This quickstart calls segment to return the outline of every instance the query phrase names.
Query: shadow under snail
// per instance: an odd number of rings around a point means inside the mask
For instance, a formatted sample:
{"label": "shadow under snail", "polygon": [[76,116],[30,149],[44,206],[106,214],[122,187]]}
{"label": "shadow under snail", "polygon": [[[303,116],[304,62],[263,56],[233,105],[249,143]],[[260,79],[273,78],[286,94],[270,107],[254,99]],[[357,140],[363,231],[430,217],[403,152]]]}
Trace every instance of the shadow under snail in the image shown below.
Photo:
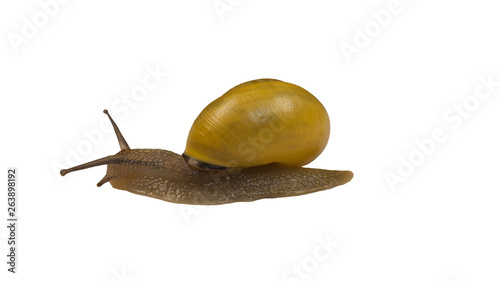
{"label": "shadow under snail", "polygon": [[158,149],[130,149],[116,124],[106,110],[103,111],[109,118],[117,136],[121,150],[116,154],[60,171],[62,176],[74,171],[107,164],[107,174],[96,186],[100,186],[109,181],[114,188],[175,203],[207,205],[212,205],[259,200],[257,199],[296,196],[332,188],[349,182],[353,176],[352,171],[340,171],[306,168],[302,167],[315,159],[324,149],[329,139],[330,125],[328,114],[322,104],[310,93],[297,85],[273,79],[259,79],[237,85],[207,106],[196,119],[189,133],[185,151],[182,156],[170,151]]}

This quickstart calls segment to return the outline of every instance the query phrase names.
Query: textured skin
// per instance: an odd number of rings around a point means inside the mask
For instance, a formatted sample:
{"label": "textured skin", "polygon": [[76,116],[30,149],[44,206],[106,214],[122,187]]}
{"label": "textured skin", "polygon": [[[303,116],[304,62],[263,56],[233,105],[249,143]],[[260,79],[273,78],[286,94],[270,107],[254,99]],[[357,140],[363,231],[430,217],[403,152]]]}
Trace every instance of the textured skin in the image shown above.
{"label": "textured skin", "polygon": [[215,171],[204,171],[192,169],[187,166],[182,156],[169,151],[156,149],[133,149],[131,150],[124,150],[115,155],[116,159],[113,164],[109,164],[105,179],[108,179],[114,188],[175,203],[209,205],[225,204],[234,202],[253,201],[257,199],[283,197],[300,195],[327,189],[349,182],[354,175],[349,171],[334,171],[296,167],[289,167],[273,164],[251,168]]}

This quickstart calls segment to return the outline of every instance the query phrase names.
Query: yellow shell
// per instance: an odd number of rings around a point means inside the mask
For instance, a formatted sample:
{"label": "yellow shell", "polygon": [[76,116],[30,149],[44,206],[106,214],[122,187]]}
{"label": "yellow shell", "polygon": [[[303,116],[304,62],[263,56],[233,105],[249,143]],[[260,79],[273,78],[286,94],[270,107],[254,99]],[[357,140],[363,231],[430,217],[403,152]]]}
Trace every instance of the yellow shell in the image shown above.
{"label": "yellow shell", "polygon": [[188,137],[184,155],[207,164],[224,167],[248,167],[276,163],[289,166],[302,166],[311,162],[324,150],[329,138],[330,124],[327,112],[321,103],[310,93],[297,85],[273,79],[260,79],[243,83],[234,87],[206,107],[195,120]]}

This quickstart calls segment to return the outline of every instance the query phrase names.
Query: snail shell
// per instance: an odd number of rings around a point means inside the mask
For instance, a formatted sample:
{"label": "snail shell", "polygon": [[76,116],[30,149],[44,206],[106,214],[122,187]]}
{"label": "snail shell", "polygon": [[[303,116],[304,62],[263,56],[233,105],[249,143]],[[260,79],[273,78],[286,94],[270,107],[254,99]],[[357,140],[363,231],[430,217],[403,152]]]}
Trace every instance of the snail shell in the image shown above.
{"label": "snail shell", "polygon": [[247,82],[234,87],[206,107],[195,120],[189,133],[184,156],[191,165],[199,168],[216,166],[223,167],[250,167],[276,163],[288,166],[304,166],[319,156],[326,146],[329,138],[330,128],[328,113],[319,100],[303,88],[293,84],[273,79],[260,79]]}

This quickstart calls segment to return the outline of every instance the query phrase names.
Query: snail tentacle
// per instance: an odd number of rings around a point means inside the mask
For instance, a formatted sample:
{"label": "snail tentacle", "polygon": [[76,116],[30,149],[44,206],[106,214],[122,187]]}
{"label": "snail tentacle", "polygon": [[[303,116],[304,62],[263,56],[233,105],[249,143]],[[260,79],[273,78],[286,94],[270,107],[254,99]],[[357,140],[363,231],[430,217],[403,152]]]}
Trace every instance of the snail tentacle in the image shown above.
{"label": "snail tentacle", "polygon": [[98,159],[79,165],[66,169],[61,169],[60,174],[61,176],[65,176],[67,174],[71,172],[85,169],[97,166],[109,164],[114,163],[118,163],[119,160],[117,159],[113,156],[108,156]]}
{"label": "snail tentacle", "polygon": [[121,150],[130,149],[130,148],[125,139],[120,131],[118,127],[108,112],[107,108],[102,111],[107,115],[113,127],[115,133],[117,137],[119,144]]}

